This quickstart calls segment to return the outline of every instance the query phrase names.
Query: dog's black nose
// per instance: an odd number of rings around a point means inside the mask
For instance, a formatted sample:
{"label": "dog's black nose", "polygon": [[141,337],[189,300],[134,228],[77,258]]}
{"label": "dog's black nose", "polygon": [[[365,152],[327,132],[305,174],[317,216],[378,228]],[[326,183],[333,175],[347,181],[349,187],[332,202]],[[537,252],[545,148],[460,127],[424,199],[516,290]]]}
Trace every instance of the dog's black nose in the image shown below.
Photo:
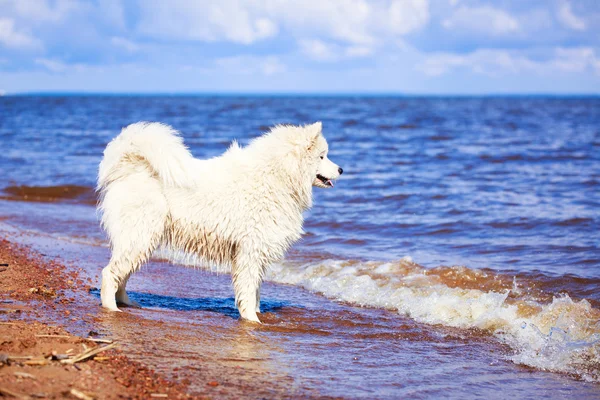
{"label": "dog's black nose", "polygon": [[340,175],[343,173],[343,169],[342,168],[338,168],[338,171]]}

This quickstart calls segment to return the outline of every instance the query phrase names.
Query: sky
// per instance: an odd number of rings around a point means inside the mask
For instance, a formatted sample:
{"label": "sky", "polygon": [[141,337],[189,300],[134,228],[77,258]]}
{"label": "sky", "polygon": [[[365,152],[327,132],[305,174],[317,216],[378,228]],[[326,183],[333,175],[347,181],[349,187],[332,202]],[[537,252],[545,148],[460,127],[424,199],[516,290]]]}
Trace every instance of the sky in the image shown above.
{"label": "sky", "polygon": [[68,92],[167,93],[380,93],[403,94],[600,94],[600,0],[196,0],[0,0],[0,93]]}

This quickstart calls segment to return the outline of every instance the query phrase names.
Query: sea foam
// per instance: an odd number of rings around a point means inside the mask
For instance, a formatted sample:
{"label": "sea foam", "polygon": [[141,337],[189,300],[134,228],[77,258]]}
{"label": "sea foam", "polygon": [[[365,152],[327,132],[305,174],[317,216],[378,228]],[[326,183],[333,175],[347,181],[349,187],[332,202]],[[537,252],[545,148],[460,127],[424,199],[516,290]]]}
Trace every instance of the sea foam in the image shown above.
{"label": "sea foam", "polygon": [[576,301],[564,294],[545,302],[513,283],[510,287],[498,285],[499,277],[463,267],[448,268],[442,272],[429,270],[416,264],[409,257],[396,262],[368,262],[329,260],[306,264],[289,263],[273,265],[267,279],[280,283],[297,285],[335,300],[347,302],[361,306],[376,307],[396,311],[419,322],[461,328],[478,328],[490,333],[509,346],[514,352],[508,357],[516,363],[544,370],[567,373],[589,381],[600,382],[600,311],[594,308],[585,300]]}

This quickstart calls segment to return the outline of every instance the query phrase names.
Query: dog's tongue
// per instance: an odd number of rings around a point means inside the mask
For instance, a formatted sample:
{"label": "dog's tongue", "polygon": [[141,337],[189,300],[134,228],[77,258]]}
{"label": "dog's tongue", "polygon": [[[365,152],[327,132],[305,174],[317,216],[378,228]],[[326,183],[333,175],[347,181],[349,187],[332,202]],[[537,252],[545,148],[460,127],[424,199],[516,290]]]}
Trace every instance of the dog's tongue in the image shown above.
{"label": "dog's tongue", "polygon": [[332,188],[334,185],[333,181],[331,180],[327,180],[327,184],[328,182]]}

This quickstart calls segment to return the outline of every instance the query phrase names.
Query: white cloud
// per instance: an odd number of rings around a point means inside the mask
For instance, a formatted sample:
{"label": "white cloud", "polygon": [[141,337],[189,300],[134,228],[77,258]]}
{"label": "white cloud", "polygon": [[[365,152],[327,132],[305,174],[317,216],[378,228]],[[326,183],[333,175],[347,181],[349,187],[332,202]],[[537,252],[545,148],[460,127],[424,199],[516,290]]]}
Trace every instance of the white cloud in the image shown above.
{"label": "white cloud", "polygon": [[290,0],[268,1],[242,0],[210,0],[199,2],[180,0],[165,2],[161,0],[149,0],[140,3],[141,7],[140,21],[138,27],[139,32],[152,37],[204,41],[228,41],[245,44],[250,44],[260,40],[271,38],[284,30],[298,40],[314,37],[356,45],[371,46],[383,38],[407,34],[423,27],[429,21],[429,7],[428,0],[399,0],[372,2],[365,0],[338,0],[334,1],[312,0],[294,1]]}
{"label": "white cloud", "polygon": [[[328,40],[335,40],[355,45],[372,46],[382,40],[407,34],[420,29],[429,22],[429,5],[428,0],[397,0],[376,2],[363,0],[341,0],[333,1],[311,0],[305,0],[301,2],[291,2],[285,5],[280,12],[281,17],[285,24],[295,30],[295,35],[300,38],[319,34]],[[286,12],[292,6],[292,12]]]}
{"label": "white cloud", "polygon": [[254,25],[256,32],[256,38],[258,39],[267,38],[276,35],[278,32],[278,27],[274,22],[267,18],[259,18],[255,20]]}
{"label": "white cloud", "polygon": [[558,10],[557,17],[560,22],[565,26],[571,29],[576,30],[582,31],[586,29],[586,25],[584,20],[574,14],[571,8],[571,4],[567,1],[563,1],[560,5]]}
{"label": "white cloud", "polygon": [[140,46],[137,44],[127,39],[120,37],[112,37],[110,40],[112,45],[119,48],[126,50],[126,51],[131,53],[136,52],[140,50]]}
{"label": "white cloud", "polygon": [[369,44],[374,42],[375,38],[370,25],[374,14],[373,5],[363,0],[341,0],[335,1],[306,0],[299,2],[279,2],[277,8],[273,10],[281,22],[295,37],[300,38],[319,36],[325,39],[334,40],[357,44]]}
{"label": "white cloud", "polygon": [[60,48],[60,51],[73,53],[75,49],[68,47],[76,43],[82,48],[87,46],[91,49],[108,40],[104,32],[110,29],[125,29],[124,20],[124,11],[120,0],[108,0],[100,2],[91,2],[68,0],[0,0],[0,45],[22,49]]}
{"label": "white cloud", "polygon": [[25,49],[38,48],[42,46],[40,41],[32,36],[23,32],[18,32],[15,28],[13,20],[8,18],[0,18],[0,43],[7,47],[19,49]]}
{"label": "white cloud", "polygon": [[429,9],[427,0],[395,0],[390,5],[388,11],[388,15],[390,27],[390,31],[397,34],[403,35],[419,29],[427,23],[429,19]]}
{"label": "white cloud", "polygon": [[494,35],[504,35],[514,33],[519,31],[520,25],[516,18],[504,11],[489,6],[471,7],[461,6],[448,18],[442,21],[442,26],[449,30],[464,30],[483,33],[488,33]]}
{"label": "white cloud", "polygon": [[66,64],[60,61],[51,59],[41,58],[37,58],[36,60],[35,58],[35,63],[44,67],[50,71],[53,72],[64,72],[68,67]]}
{"label": "white cloud", "polygon": [[559,48],[554,49],[545,61],[534,60],[519,52],[503,49],[480,49],[468,54],[439,53],[427,56],[423,62],[417,65],[416,69],[429,76],[440,76],[459,68],[463,68],[476,73],[493,76],[526,72],[533,72],[542,74],[561,73],[582,73],[590,70],[600,76],[600,58],[596,54],[594,49],[588,47],[566,48]]}
{"label": "white cloud", "polygon": [[334,47],[334,45],[328,44],[320,40],[316,39],[310,40],[300,40],[299,45],[302,52],[310,58],[315,60],[322,61],[334,61],[338,59],[337,51]]}
{"label": "white cloud", "polygon": [[425,75],[432,76],[440,76],[457,67],[465,66],[467,63],[466,57],[460,55],[448,53],[439,53],[427,57],[424,62],[417,66],[417,70],[422,71]]}
{"label": "white cloud", "polygon": [[51,2],[47,0],[3,0],[0,4],[4,3],[5,7],[14,9],[15,14],[20,17],[28,20],[42,22],[48,21],[57,22],[62,20],[72,11],[82,6],[81,3],[69,0],[56,0]]}
{"label": "white cloud", "polygon": [[324,62],[335,62],[344,59],[365,57],[371,55],[374,51],[373,47],[361,45],[356,45],[344,46],[333,43],[327,42],[317,39],[304,39],[298,41],[299,48],[303,54],[314,60]]}
{"label": "white cloud", "polygon": [[586,71],[590,66],[597,75],[600,75],[600,56],[596,56],[596,53],[594,49],[587,47],[579,47],[577,48],[557,48],[555,51],[555,57],[552,61],[553,66],[558,69],[566,72],[579,73]]}
{"label": "white cloud", "polygon": [[[45,87],[65,85],[71,89],[70,76],[83,87],[102,87],[94,78],[110,75],[119,85],[110,86],[120,90],[120,86],[145,90],[146,83],[169,90],[189,90],[189,81],[194,88],[237,88],[307,90],[345,90],[349,88],[369,90],[451,90],[460,92],[471,83],[480,91],[509,87],[524,91],[548,85],[551,91],[562,81],[564,91],[571,85],[585,91],[597,91],[600,84],[600,43],[591,34],[600,15],[588,4],[565,0],[553,0],[549,7],[539,1],[516,6],[490,0],[303,0],[109,0],[103,1],[47,0],[0,0],[0,58],[11,68],[1,68],[3,76],[17,77],[3,88],[13,91],[21,87],[33,87],[26,74],[40,77],[36,84]],[[467,54],[447,52],[422,53],[420,47],[430,49],[471,51]],[[14,49],[41,50],[14,56]],[[588,47],[554,48],[564,43]],[[136,72],[146,68],[143,80]],[[219,43],[211,47],[198,42]],[[437,25],[427,30],[431,20]],[[526,86],[534,80],[538,86]],[[320,65],[316,63],[337,63],[333,65]]]}
{"label": "white cloud", "polygon": [[473,72],[492,76],[507,73],[514,73],[519,71],[535,69],[536,64],[528,58],[518,54],[513,54],[510,50],[496,49],[480,49],[466,55],[447,53],[439,53],[426,57],[425,61],[417,67],[425,74],[431,76],[440,76],[454,69],[461,68],[466,68]]}
{"label": "white cloud", "polygon": [[[219,70],[223,70],[228,73],[235,75],[253,75],[260,74],[265,76],[269,76],[280,73],[285,72],[286,68],[285,64],[276,56],[267,56],[263,57],[255,56],[235,56],[233,57],[225,57],[216,59],[214,63],[215,68]],[[211,72],[211,69],[204,69],[204,72]]]}
{"label": "white cloud", "polygon": [[286,71],[286,66],[278,58],[273,56],[269,56],[264,59],[261,65],[262,71],[263,74],[268,76],[284,72]]}
{"label": "white cloud", "polygon": [[353,45],[371,47],[385,40],[410,33],[420,29],[429,22],[429,5],[428,0],[395,0],[389,1],[345,0],[327,1],[319,0],[304,0],[300,2],[288,1],[280,1],[280,8],[276,10],[277,20],[298,39],[304,39],[308,37],[319,37],[324,40],[341,42]]}
{"label": "white cloud", "polygon": [[370,55],[373,54],[374,50],[372,47],[364,46],[350,46],[346,48],[345,53],[346,56],[351,58],[358,57],[365,57]]}
{"label": "white cloud", "polygon": [[166,2],[162,0],[149,0],[140,3],[140,21],[138,27],[139,32],[151,37],[202,41],[210,42],[217,41],[228,41],[236,43],[249,44],[265,38],[274,36],[278,31],[277,25],[266,15],[264,5],[252,7],[242,1],[230,0],[194,2],[182,0],[174,0]]}
{"label": "white cloud", "polygon": [[[57,59],[43,58],[37,58],[34,60],[35,64],[43,66],[47,70],[53,73],[62,74],[67,75],[73,73],[80,73],[103,72],[105,68],[103,66],[78,63],[69,64]],[[129,68],[133,66],[132,64],[120,64],[119,66],[123,68]]]}

